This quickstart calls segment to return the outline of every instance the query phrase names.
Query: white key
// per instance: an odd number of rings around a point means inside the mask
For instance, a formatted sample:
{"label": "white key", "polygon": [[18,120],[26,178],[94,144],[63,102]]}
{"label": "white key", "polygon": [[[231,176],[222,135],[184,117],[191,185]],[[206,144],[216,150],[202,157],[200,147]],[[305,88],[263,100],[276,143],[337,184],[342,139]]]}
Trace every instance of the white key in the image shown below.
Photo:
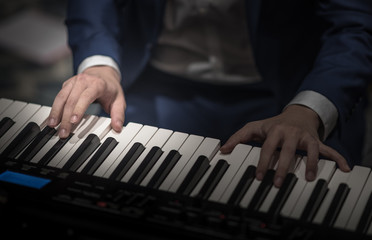
{"label": "white key", "polygon": [[[241,149],[242,153],[248,151],[243,162],[236,173],[235,174],[226,188],[223,193],[218,200],[218,202],[222,203],[227,204],[227,203],[235,189],[240,181],[246,170],[249,166],[255,164],[252,162],[253,158],[249,157],[249,156],[254,148],[248,145],[243,145],[245,149]],[[238,144],[235,148],[239,146]],[[208,200],[212,200],[211,198]]]}
{"label": "white key", "polygon": [[182,183],[199,156],[203,155],[210,159],[216,154],[219,149],[220,145],[220,140],[206,137],[194,154],[185,165],[174,181],[169,191],[174,192],[176,192],[179,187]]}
{"label": "white key", "polygon": [[209,198],[210,201],[219,201],[219,200],[228,188],[231,182],[241,167],[244,161],[247,157],[249,153],[252,149],[252,146],[243,144],[238,144],[233,150],[228,158],[226,159],[230,165],[212,193],[211,194]]}
{"label": "white key", "polygon": [[91,134],[95,134],[101,141],[103,138],[108,132],[111,128],[110,126],[111,122],[111,119],[109,118],[104,117],[100,117],[89,132],[88,131],[80,133],[84,136],[84,137],[79,140],[70,150],[59,162],[56,167],[61,168],[64,166],[71,157],[77,150],[87,137],[87,136]]}
{"label": "white key", "polygon": [[[261,182],[255,178],[247,191],[244,195],[239,205],[244,208],[247,208]],[[262,148],[254,147],[248,156],[249,160],[252,164],[250,165],[257,166],[260,157],[260,153],[261,149]]]}
{"label": "white key", "polygon": [[87,115],[82,121],[80,126],[76,131],[73,136],[69,139],[56,155],[51,160],[48,164],[48,166],[57,167],[57,166],[62,159],[68,154],[75,144],[76,144],[86,137],[88,133],[89,132],[93,129],[94,125],[98,120],[99,118],[96,116],[91,115]]}
{"label": "white key", "polygon": [[111,131],[114,136],[115,140],[119,143],[117,145],[113,150],[107,157],[93,175],[96,176],[101,176],[101,178],[104,174],[110,167],[115,161],[122,152],[126,149],[128,145],[141,129],[144,125],[129,122],[119,134],[112,130]]}
{"label": "white key", "polygon": [[28,104],[24,103],[26,102],[14,101],[5,109],[4,109],[0,115],[0,120],[1,120],[5,117],[7,117],[13,119],[18,113],[22,111],[22,109]]}
{"label": "white key", "polygon": [[357,201],[361,193],[363,187],[367,179],[370,172],[370,168],[358,166],[354,166],[353,169],[350,174],[347,184],[350,189],[348,195],[343,204],[344,207],[341,209],[334,224],[334,227],[341,228],[345,228],[345,227],[354,207],[355,207]]}
{"label": "white key", "polygon": [[[0,101],[0,114],[2,114],[14,101],[9,99],[3,98],[1,98]],[[0,120],[2,119],[1,117]]]}
{"label": "white key", "polygon": [[346,226],[345,225],[345,230],[356,231],[359,221],[361,217],[365,210],[366,205],[372,191],[372,174],[370,173],[364,185],[360,195],[356,203],[349,219]]}
{"label": "white key", "polygon": [[[317,175],[314,181],[310,182],[307,182],[304,189],[301,194],[296,204],[291,213],[290,217],[295,219],[299,219],[314,189],[316,184],[319,179],[323,179],[327,182],[329,182],[336,168],[336,165],[334,161],[322,160],[322,159],[318,161],[318,168]],[[305,178],[305,171],[301,171],[300,173],[302,177],[300,178]],[[305,161],[307,161],[306,157],[304,157]]]}
{"label": "white key", "polygon": [[[191,193],[190,196],[195,197],[199,192],[203,186],[206,181],[213,170],[215,166],[220,159],[227,160],[225,161],[229,162],[230,156],[230,154],[222,154],[219,150],[217,153],[210,162],[210,166],[207,170],[203,176],[197,184]],[[230,169],[230,166],[229,167]]]}
{"label": "white key", "polygon": [[164,161],[170,151],[175,150],[179,150],[179,149],[188,137],[188,134],[179,132],[174,132],[162,148],[163,152],[162,156],[160,157],[156,163],[143,180],[140,185],[142,186],[146,186]]}
{"label": "white key", "polygon": [[305,157],[300,160],[300,161],[294,173],[298,179],[292,191],[288,197],[288,198],[281,211],[281,215],[286,217],[290,216],[291,213],[298,200],[304,189],[307,182],[305,177],[306,165],[306,157]]}
{"label": "white key", "polygon": [[[128,152],[133,145],[134,143],[138,142],[145,146],[146,146],[147,143],[157,131],[157,129],[158,128],[146,125],[142,127],[142,128],[139,132],[132,140],[125,149],[121,153],[113,163],[107,170],[102,177],[109,178],[110,176],[117,166]],[[101,169],[99,168],[96,172],[97,172]]]}
{"label": "white key", "polygon": [[159,128],[157,131],[154,135],[145,146],[146,148],[128,171],[124,176],[121,181],[126,182],[130,181],[129,180],[142,162],[148,154],[152,148],[156,146],[162,148],[165,143],[169,138],[173,132],[171,130]]}
{"label": "white key", "polygon": [[345,183],[347,182],[350,175],[350,172],[343,172],[339,169],[337,169],[330,182],[329,183],[328,187],[328,191],[323,201],[322,202],[320,207],[313,221],[314,223],[321,224],[331,204],[338,187],[341,183]]}
{"label": "white key", "polygon": [[181,157],[160,186],[159,189],[164,191],[168,191],[175,180],[183,168],[198,148],[202,142],[204,138],[200,136],[193,135],[189,135],[188,137],[179,150]]}
{"label": "white key", "polygon": [[[38,163],[47,153],[60,139],[58,135],[58,132],[56,132],[49,140],[31,160],[31,162],[36,163]],[[78,129],[82,126],[83,126],[87,119],[88,118],[92,116],[89,116],[85,115],[82,119],[79,124],[74,127],[71,132],[72,134],[76,134]]]}
{"label": "white key", "polygon": [[15,123],[0,139],[0,147],[1,145],[0,153],[2,153],[6,148],[14,139],[23,128],[27,122],[37,111],[41,106],[39,105],[33,104],[29,104],[23,108],[22,111],[17,114],[13,119]]}

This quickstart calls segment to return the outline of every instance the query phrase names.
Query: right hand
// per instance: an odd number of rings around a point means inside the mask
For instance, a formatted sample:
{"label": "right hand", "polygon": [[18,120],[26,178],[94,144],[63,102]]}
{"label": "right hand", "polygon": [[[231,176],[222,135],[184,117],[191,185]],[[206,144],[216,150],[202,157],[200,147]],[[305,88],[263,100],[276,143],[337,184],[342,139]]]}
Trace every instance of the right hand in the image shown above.
{"label": "right hand", "polygon": [[73,125],[80,122],[90,104],[97,100],[106,112],[110,114],[111,120],[111,126],[115,131],[120,132],[122,129],[124,121],[124,115],[126,104],[123,91],[120,82],[120,77],[117,71],[111,67],[107,66],[95,66],[86,69],[83,73],[76,75],[64,82],[62,88],[57,95],[54,101],[48,120],[48,126],[55,127],[60,123],[58,134],[60,138],[64,138],[68,137],[72,129]]}

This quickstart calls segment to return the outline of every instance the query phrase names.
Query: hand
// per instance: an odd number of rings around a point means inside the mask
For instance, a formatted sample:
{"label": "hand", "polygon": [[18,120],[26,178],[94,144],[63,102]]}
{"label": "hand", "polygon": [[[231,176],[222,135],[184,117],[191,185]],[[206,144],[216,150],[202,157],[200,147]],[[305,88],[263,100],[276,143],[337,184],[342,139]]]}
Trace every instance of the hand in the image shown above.
{"label": "hand", "polygon": [[111,126],[115,131],[120,132],[124,122],[124,115],[126,104],[123,91],[120,82],[120,77],[116,70],[108,66],[95,66],[87,69],[83,72],[65,81],[62,88],[55,98],[48,120],[48,125],[51,127],[56,127],[60,122],[59,133],[59,138],[67,138],[74,124],[77,124],[82,118],[90,104],[97,100],[102,106],[105,111],[111,115]]}
{"label": "hand", "polygon": [[298,105],[290,105],[280,115],[267,119],[248,123],[242,128],[229,138],[227,142],[220,149],[222,153],[230,153],[237,144],[252,141],[263,141],[259,162],[256,169],[256,179],[262,180],[277,149],[281,148],[278,161],[278,165],[274,179],[274,185],[280,187],[289,169],[290,163],[294,158],[296,150],[303,150],[307,151],[306,175],[306,179],[310,181],[314,180],[316,175],[318,158],[320,154],[336,162],[341,170],[346,171],[351,171],[345,159],[335,150],[323,144],[319,139],[318,130],[320,124],[320,120],[317,114],[312,110],[306,107]]}

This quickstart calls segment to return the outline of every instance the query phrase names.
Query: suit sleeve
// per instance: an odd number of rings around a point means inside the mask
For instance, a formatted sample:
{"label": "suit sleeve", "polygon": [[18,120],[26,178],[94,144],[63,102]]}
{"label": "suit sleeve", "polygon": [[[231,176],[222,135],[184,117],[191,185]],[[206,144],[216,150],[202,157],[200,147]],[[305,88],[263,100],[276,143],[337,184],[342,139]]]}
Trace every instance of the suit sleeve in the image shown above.
{"label": "suit sleeve", "polygon": [[113,59],[120,68],[120,40],[119,11],[114,0],[70,0],[68,3],[66,23],[68,29],[69,45],[73,53],[73,58],[74,72],[77,73],[79,66],[84,59],[94,55],[100,55],[109,57]]}
{"label": "suit sleeve", "polygon": [[368,81],[372,79],[372,1],[356,0],[331,0],[327,1],[320,1],[318,14],[323,22],[325,29],[322,38],[321,48],[310,74],[306,77],[299,90],[304,91],[309,90],[317,92],[328,98],[336,107],[339,115],[338,122],[340,127],[347,121],[365,94]]}

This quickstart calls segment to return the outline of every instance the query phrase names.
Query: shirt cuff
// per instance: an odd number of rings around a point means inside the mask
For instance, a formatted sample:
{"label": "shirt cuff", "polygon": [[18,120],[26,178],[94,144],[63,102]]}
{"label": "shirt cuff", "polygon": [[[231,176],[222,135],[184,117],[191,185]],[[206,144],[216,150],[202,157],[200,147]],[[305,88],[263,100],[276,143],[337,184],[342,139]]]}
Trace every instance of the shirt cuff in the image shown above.
{"label": "shirt cuff", "polygon": [[320,128],[319,133],[320,138],[323,142],[327,138],[332,130],[333,130],[337,123],[338,116],[338,112],[334,104],[327,98],[321,94],[317,92],[309,90],[299,92],[287,106],[295,104],[305,106],[311,109],[317,113],[322,123],[322,128]]}
{"label": "shirt cuff", "polygon": [[121,77],[121,73],[119,69],[118,65],[111,57],[100,55],[94,55],[89,57],[88,57],[81,62],[78,68],[78,73],[80,73],[84,71],[86,69],[90,67],[102,65],[107,66],[109,66],[113,68],[118,72],[120,77]]}

